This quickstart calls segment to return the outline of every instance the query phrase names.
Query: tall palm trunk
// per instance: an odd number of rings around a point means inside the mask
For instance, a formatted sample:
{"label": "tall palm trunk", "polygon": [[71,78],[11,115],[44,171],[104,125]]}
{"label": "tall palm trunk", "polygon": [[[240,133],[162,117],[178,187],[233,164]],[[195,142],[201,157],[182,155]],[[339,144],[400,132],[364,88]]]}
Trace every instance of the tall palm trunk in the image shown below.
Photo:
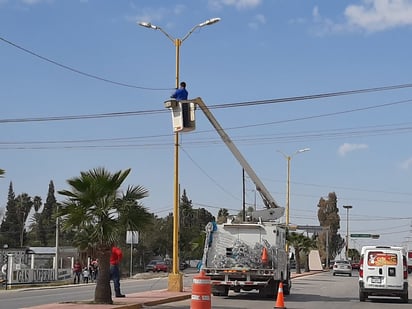
{"label": "tall palm trunk", "polygon": [[113,304],[111,292],[110,279],[110,265],[111,247],[102,246],[99,248],[97,248],[97,254],[99,269],[97,281],[95,291],[95,295],[94,299],[95,303],[104,304]]}
{"label": "tall palm trunk", "polygon": [[300,252],[300,248],[296,246],[295,248],[295,252],[296,268],[296,272],[297,274],[301,274],[301,263],[300,258],[301,260]]}

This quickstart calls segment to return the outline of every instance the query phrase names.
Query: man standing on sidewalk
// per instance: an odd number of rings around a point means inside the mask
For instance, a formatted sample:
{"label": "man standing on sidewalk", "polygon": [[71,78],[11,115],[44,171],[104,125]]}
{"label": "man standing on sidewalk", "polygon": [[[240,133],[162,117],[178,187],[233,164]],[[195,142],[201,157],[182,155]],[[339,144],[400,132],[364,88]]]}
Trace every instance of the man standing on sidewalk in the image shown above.
{"label": "man standing on sidewalk", "polygon": [[121,261],[122,257],[122,250],[119,248],[113,245],[112,252],[110,259],[110,279],[113,280],[114,287],[115,293],[115,297],[125,297],[125,295],[120,293],[120,274],[119,265]]}

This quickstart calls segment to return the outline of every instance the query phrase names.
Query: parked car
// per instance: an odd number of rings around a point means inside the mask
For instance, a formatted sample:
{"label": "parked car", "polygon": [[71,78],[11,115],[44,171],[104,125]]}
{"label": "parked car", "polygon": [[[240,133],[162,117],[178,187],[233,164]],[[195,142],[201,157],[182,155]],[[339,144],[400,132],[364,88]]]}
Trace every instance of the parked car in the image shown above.
{"label": "parked car", "polygon": [[332,268],[333,276],[334,276],[337,274],[345,274],[349,276],[352,276],[352,267],[349,261],[345,260],[338,260],[334,262],[333,269]]}
{"label": "parked car", "polygon": [[153,270],[151,271],[156,272],[164,271],[162,272],[168,272],[169,268],[167,264],[163,261],[157,261],[155,265],[153,266]]}
{"label": "parked car", "polygon": [[359,270],[360,266],[359,262],[352,262],[351,265],[353,270]]}
{"label": "parked car", "polygon": [[183,261],[181,263],[180,261],[179,269],[182,270],[183,270],[189,267],[189,264]]}
{"label": "parked car", "polygon": [[145,267],[145,271],[147,272],[151,271],[155,272],[156,271],[160,271],[157,269],[161,269],[163,267],[161,266],[157,267],[158,262],[159,263],[163,263],[164,264],[166,263],[160,260],[151,260]]}

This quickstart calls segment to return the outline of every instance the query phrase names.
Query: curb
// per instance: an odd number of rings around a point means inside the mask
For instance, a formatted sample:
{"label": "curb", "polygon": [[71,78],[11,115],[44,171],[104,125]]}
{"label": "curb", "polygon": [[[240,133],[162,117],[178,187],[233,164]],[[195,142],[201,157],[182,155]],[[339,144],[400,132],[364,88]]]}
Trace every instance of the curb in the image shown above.
{"label": "curb", "polygon": [[152,306],[159,305],[167,303],[180,301],[183,300],[190,299],[191,297],[191,293],[187,292],[189,293],[185,295],[176,296],[165,299],[161,299],[157,300],[144,302],[143,304],[139,304],[141,305],[148,306]]}

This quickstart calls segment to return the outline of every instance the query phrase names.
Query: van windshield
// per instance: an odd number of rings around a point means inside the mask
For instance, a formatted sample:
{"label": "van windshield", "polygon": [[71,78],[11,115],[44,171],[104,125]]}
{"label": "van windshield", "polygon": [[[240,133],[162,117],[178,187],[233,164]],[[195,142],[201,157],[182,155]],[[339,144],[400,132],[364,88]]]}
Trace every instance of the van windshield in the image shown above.
{"label": "van windshield", "polygon": [[368,254],[368,258],[367,260],[368,266],[376,266],[393,265],[397,265],[397,258],[398,260],[397,254],[393,253],[384,253],[380,251],[370,251]]}

